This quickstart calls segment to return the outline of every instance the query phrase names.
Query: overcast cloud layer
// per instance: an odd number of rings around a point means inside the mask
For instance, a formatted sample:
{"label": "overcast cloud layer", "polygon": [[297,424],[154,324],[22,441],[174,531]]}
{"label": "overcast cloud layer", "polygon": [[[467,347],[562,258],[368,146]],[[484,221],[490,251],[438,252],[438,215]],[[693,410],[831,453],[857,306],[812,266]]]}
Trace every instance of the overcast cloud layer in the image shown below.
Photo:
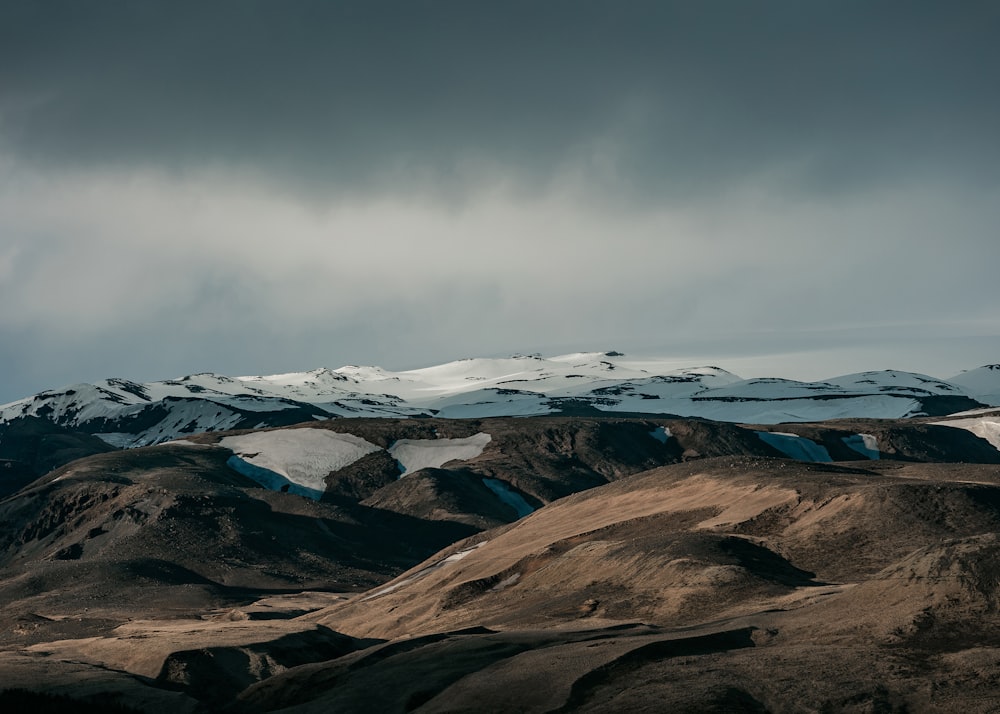
{"label": "overcast cloud layer", "polygon": [[7,2],[0,3],[0,403],[49,387],[108,376],[154,379],[194,372],[269,373],[362,362],[405,369],[466,356],[606,349],[671,356],[690,364],[710,360],[746,376],[769,374],[814,379],[862,369],[903,368],[944,377],[1000,358],[1000,144],[999,5],[987,2],[280,2]]}

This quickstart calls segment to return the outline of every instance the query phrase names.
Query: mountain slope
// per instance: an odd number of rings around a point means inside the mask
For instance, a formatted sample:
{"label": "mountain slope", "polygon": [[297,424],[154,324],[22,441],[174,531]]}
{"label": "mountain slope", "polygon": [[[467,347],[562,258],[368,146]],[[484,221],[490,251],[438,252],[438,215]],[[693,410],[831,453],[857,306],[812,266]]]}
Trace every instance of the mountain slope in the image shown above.
{"label": "mountain slope", "polygon": [[991,364],[963,372],[949,379],[950,383],[961,387],[970,397],[986,404],[996,406],[1000,405],[1000,364]]}
{"label": "mountain slope", "polygon": [[[348,590],[369,587],[473,529],[447,523],[421,522],[393,513],[334,506],[263,489],[226,466],[229,451],[214,447],[170,445],[97,455],[66,465],[0,503],[0,517],[6,526],[0,534],[0,592],[8,606],[42,607],[42,602],[60,603],[67,597],[77,606],[121,608],[140,598],[209,604],[252,591],[299,589]],[[404,541],[397,537],[401,530],[411,533]]]}
{"label": "mountain slope", "polygon": [[[543,416],[520,419],[334,419],[272,429],[194,434],[183,442],[96,454],[62,466],[0,503],[0,683],[73,696],[119,691],[119,700],[148,710],[319,711],[438,711],[793,710],[982,710],[993,699],[1000,641],[995,582],[1000,524],[1000,451],[968,430],[913,420],[853,420],[768,427],[673,418]],[[810,463],[777,457],[796,440],[843,463]],[[268,489],[244,474],[237,460],[271,474]],[[310,499],[290,491],[300,480],[315,492]]]}
{"label": "mountain slope", "polygon": [[913,473],[935,473],[923,465],[879,470],[882,461],[863,469],[775,460],[725,457],[666,467],[564,498],[502,530],[480,535],[451,547],[384,587],[329,612],[318,620],[354,636],[396,637],[476,624],[495,628],[536,627],[562,617],[593,617],[600,621],[638,620],[676,626],[762,609],[777,598],[824,583],[857,581],[870,576],[917,548],[953,538],[992,532],[1000,519],[1000,486],[913,479]]}
{"label": "mountain slope", "polygon": [[445,550],[386,586],[303,617],[347,633],[393,638],[373,649],[292,669],[248,688],[239,699],[256,711],[363,711],[374,696],[382,711],[475,711],[488,702],[494,709],[525,711],[871,711],[938,710],[989,711],[993,705],[1000,624],[996,611],[997,530],[1000,525],[1000,476],[993,467],[905,465],[873,462],[870,470],[776,460],[728,458],[664,467],[563,499],[510,526],[488,532]]}
{"label": "mountain slope", "polygon": [[960,376],[971,389],[923,375],[896,371],[868,372],[809,383],[775,378],[744,380],[718,367],[680,368],[666,360],[632,360],[617,352],[572,354],[547,359],[537,356],[464,360],[416,370],[393,372],[376,367],[352,366],[266,376],[238,377],[204,374],[142,384],[118,378],[51,390],[0,407],[0,424],[31,417],[44,418],[60,426],[97,435],[112,445],[129,447],[158,443],[199,431],[256,428],[338,417],[401,417],[437,415],[450,418],[599,413],[676,415],[734,422],[768,424],[847,418],[899,418],[924,415],[937,416],[984,406],[973,397],[998,401],[988,367]]}
{"label": "mountain slope", "polygon": [[7,464],[0,472],[0,498],[12,493],[36,478],[70,461],[90,455],[112,451],[113,447],[98,437],[67,428],[40,417],[22,417],[5,423],[0,423],[0,460]]}

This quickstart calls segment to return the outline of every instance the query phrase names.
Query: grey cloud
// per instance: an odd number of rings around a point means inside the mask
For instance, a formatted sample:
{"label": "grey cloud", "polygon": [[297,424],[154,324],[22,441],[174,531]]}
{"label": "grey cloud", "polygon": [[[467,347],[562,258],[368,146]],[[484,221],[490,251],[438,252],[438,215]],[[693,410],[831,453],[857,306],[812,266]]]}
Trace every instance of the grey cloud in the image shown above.
{"label": "grey cloud", "polygon": [[1000,101],[993,70],[1000,62],[996,42],[1000,10],[992,3],[854,2],[629,2],[257,2],[6,3],[0,17],[0,137],[20,156],[57,164],[186,166],[219,162],[274,172],[316,191],[364,191],[373,187],[461,189],[482,165],[540,185],[599,149],[608,153],[624,193],[684,199],[774,171],[787,185],[811,191],[843,190],[935,172],[958,181],[997,182],[1000,148],[991,137],[1000,120]]}
{"label": "grey cloud", "polygon": [[0,2],[0,376],[0,402],[63,383],[116,375],[148,380],[197,371],[260,373],[364,362],[400,369],[466,356],[617,348],[723,361],[723,367],[814,379],[853,369],[888,367],[946,374],[997,360],[1000,160],[998,86],[1000,6],[985,2],[644,2],[435,2],[179,1],[111,0],[97,2]]}

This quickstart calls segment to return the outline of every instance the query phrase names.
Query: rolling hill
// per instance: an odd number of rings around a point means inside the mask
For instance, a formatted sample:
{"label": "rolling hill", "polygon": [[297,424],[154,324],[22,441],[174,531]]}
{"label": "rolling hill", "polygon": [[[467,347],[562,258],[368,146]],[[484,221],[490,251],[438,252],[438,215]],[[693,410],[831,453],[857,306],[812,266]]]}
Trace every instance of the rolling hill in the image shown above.
{"label": "rolling hill", "polygon": [[360,367],[241,379],[205,375],[144,385],[115,380],[42,394],[3,408],[0,441],[0,706],[19,709],[205,712],[418,711],[990,711],[998,693],[1000,529],[1000,409],[989,405],[994,368],[975,369],[962,384],[903,372],[869,372],[808,384],[776,379],[742,380],[715,367],[675,371],[602,353],[549,359],[469,360],[407,373]]}

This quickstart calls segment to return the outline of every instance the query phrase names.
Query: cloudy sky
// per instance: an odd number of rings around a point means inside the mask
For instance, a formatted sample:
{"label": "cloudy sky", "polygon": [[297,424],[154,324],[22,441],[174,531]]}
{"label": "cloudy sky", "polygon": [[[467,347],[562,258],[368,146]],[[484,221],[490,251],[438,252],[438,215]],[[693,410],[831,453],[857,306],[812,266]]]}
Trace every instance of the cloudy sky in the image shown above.
{"label": "cloudy sky", "polygon": [[711,361],[746,376],[775,375],[814,379],[862,369],[903,368],[943,377],[1000,359],[1000,8],[996,2],[764,1],[361,1],[252,0],[199,2],[1,0],[0,5],[0,403],[64,384],[118,375],[147,381],[201,371],[256,375],[354,363],[409,369],[461,357],[610,349],[676,358],[679,366]]}

